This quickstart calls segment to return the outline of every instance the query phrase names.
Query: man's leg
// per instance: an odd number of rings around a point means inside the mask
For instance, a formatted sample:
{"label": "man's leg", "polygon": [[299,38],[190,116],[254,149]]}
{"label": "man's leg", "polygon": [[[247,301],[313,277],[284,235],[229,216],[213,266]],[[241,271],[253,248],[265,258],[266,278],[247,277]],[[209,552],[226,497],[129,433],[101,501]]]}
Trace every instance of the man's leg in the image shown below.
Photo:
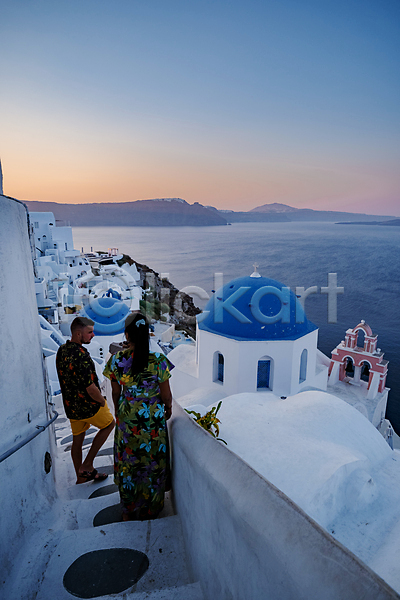
{"label": "man's leg", "polygon": [[105,442],[112,431],[115,425],[114,419],[108,426],[104,428],[99,430],[92,443],[88,453],[85,459],[82,464],[80,471],[93,471],[93,462],[98,452],[102,446]]}
{"label": "man's leg", "polygon": [[71,450],[71,455],[77,477],[78,478],[82,463],[82,449],[83,443],[85,436],[85,432],[78,435],[74,435],[73,438]]}

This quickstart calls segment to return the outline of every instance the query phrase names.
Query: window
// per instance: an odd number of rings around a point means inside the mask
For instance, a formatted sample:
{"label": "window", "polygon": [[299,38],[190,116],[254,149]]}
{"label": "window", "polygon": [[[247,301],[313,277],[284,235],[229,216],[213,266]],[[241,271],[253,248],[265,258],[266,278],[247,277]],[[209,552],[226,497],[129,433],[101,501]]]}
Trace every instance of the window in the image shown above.
{"label": "window", "polygon": [[361,377],[360,375],[361,380],[366,381],[364,382],[369,382],[370,370],[370,366],[368,362],[364,361],[361,366]]}
{"label": "window", "polygon": [[364,333],[363,329],[359,329],[357,333],[357,337],[356,346],[362,348],[364,348],[365,342],[365,331]]}
{"label": "window", "polygon": [[213,376],[213,380],[216,382],[223,383],[224,379],[224,356],[219,352],[215,352],[214,355]]}
{"label": "window", "polygon": [[307,359],[308,353],[306,348],[302,352],[300,361],[299,382],[300,383],[304,382],[306,380],[307,368]]}
{"label": "window", "polygon": [[263,358],[258,361],[257,378],[257,389],[272,389],[270,383],[271,385],[271,360],[268,358]]}
{"label": "window", "polygon": [[353,358],[347,357],[347,360],[345,370],[346,376],[353,378],[354,376],[354,363],[352,359]]}

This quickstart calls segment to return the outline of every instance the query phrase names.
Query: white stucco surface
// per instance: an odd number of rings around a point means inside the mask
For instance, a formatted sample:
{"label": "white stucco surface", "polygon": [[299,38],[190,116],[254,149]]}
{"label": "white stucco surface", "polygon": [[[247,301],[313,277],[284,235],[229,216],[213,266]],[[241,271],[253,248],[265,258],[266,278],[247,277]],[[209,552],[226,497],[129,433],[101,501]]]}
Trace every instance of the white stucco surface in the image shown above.
{"label": "white stucco surface", "polygon": [[[393,528],[400,531],[400,453],[392,450],[373,425],[353,407],[332,395],[321,391],[306,391],[282,400],[271,394],[238,394],[225,398],[218,414],[220,421],[220,437],[227,441],[228,447],[259,473],[275,485],[338,540],[374,569],[396,589],[400,591],[400,574],[398,568],[400,557],[400,538],[393,533]],[[189,407],[191,399],[195,405],[201,404],[199,394],[185,396],[184,404]]]}
{"label": "white stucco surface", "polygon": [[[263,390],[257,390],[257,377],[258,361],[267,358],[270,362],[270,381],[269,390],[278,396],[288,396],[310,387],[326,389],[327,381],[327,365],[317,357],[317,329],[295,340],[253,341],[240,341],[205,331],[197,327],[196,346],[185,345],[179,346],[170,352],[169,357],[177,369],[171,378],[174,396],[178,398],[196,388],[210,387],[220,391],[226,396],[242,392],[254,392],[263,393]],[[223,381],[218,381],[215,372],[215,358],[217,354],[222,354],[224,361]],[[307,352],[307,367],[305,380],[300,381],[300,364],[303,351]]]}
{"label": "white stucco surface", "polygon": [[[37,430],[35,426],[44,424],[49,420],[43,379],[41,339],[35,293],[33,267],[28,234],[27,213],[23,204],[0,195],[0,271],[1,293],[0,329],[1,333],[0,358],[2,373],[0,380],[1,413],[0,430],[0,454],[4,453],[16,444]],[[28,444],[0,463],[1,495],[0,534],[0,583],[4,580],[11,569],[15,557],[28,532],[34,532],[41,518],[51,509],[55,496],[53,470],[46,474],[44,468],[45,453],[54,454],[54,439],[51,429],[47,429]]]}
{"label": "white stucco surface", "polygon": [[[209,600],[258,600],[265,598],[284,600],[372,600],[398,598],[398,594],[271,483],[261,476],[237,456],[226,424],[227,412],[222,420],[224,437],[228,438],[228,448],[201,429],[179,406],[174,408],[173,418],[170,426],[173,462],[173,485],[175,501],[181,520],[193,577],[201,580],[205,597]],[[242,409],[237,416],[241,423],[241,437],[248,442],[250,455],[254,448],[251,441],[254,428]],[[348,460],[352,453],[350,448],[344,450],[343,461]],[[291,440],[281,439],[281,448]],[[272,400],[268,405],[275,407],[279,402]],[[272,429],[264,428],[266,438]]]}

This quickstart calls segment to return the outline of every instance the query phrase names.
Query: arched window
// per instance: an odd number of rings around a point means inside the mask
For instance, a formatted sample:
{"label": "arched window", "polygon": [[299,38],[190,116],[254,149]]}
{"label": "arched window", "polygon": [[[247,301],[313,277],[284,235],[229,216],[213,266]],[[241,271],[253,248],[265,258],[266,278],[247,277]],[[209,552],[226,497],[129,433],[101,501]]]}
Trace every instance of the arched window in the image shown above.
{"label": "arched window", "polygon": [[299,379],[299,383],[303,383],[306,379],[307,371],[307,363],[308,353],[306,348],[302,351],[300,363]]}
{"label": "arched window", "polygon": [[345,368],[346,376],[349,377],[353,378],[354,376],[354,363],[352,359],[353,358],[347,357],[346,367]]}
{"label": "arched window", "polygon": [[265,356],[258,361],[257,376],[257,389],[272,389],[272,358]]}
{"label": "arched window", "polygon": [[369,381],[370,369],[370,364],[366,361],[364,361],[361,366],[361,377],[360,375],[361,380],[368,382]]}
{"label": "arched window", "polygon": [[214,353],[213,370],[213,378],[214,382],[216,382],[223,383],[224,379],[224,356],[218,351]]}
{"label": "arched window", "polygon": [[360,348],[364,348],[365,340],[365,334],[364,330],[360,328],[357,333],[357,339],[356,346]]}

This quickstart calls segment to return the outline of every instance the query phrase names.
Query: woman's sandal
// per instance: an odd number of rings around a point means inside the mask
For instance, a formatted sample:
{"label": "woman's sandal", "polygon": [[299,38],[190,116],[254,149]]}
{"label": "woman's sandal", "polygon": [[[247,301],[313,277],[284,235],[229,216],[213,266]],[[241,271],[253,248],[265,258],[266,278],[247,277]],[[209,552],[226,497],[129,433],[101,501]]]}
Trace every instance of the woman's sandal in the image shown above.
{"label": "woman's sandal", "polygon": [[93,471],[84,471],[81,473],[79,473],[78,479],[82,479],[85,481],[78,481],[75,483],[79,484],[84,483],[91,481],[98,482],[104,481],[109,476],[105,473],[98,473],[97,469],[93,469]]}

